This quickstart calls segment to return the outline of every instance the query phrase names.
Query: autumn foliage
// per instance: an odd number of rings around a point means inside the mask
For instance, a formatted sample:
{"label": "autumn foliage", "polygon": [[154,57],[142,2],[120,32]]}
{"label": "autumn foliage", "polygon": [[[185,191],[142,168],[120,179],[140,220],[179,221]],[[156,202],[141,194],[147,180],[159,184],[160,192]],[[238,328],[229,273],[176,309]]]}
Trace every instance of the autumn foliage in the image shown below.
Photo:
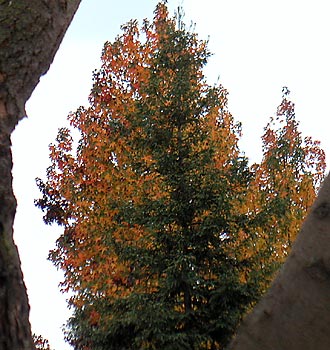
{"label": "autumn foliage", "polygon": [[[112,43],[105,43],[102,55],[102,68],[94,74],[94,83],[88,108],[81,107],[69,116],[70,127],[59,130],[56,142],[50,146],[51,166],[47,169],[47,181],[37,180],[43,197],[35,202],[45,211],[44,219],[47,224],[56,223],[65,228],[49,258],[65,273],[62,290],[73,292],[70,304],[74,312],[68,323],[67,340],[78,349],[222,349],[230,339],[246,309],[257,300],[278,263],[285,257],[310,204],[324,172],[324,155],[318,144],[309,139],[302,140],[294,114],[294,107],[285,92],[277,114],[280,128],[273,130],[273,119],[266,128],[263,138],[263,161],[250,167],[239,149],[240,125],[235,122],[227,107],[227,92],[221,85],[212,87],[207,84],[202,70],[209,56],[206,42],[199,40],[195,34],[186,30],[180,18],[170,19],[165,4],[159,3],[152,22],[145,21],[140,30],[135,20],[122,27],[123,33]],[[71,129],[78,130],[79,140],[73,140]]]}
{"label": "autumn foliage", "polygon": [[263,158],[260,164],[255,164],[250,168],[254,173],[254,179],[251,183],[251,189],[248,196],[248,203],[250,203],[250,215],[254,216],[255,230],[255,237],[253,241],[253,254],[257,254],[261,257],[257,260],[266,288],[273,277],[273,272],[277,270],[287,256],[306,215],[315,198],[316,192],[324,177],[326,165],[324,152],[320,147],[320,143],[308,137],[303,138],[298,128],[299,124],[295,117],[295,107],[290,98],[290,91],[284,86],[282,100],[277,109],[275,118],[271,118],[264,130],[262,138],[263,148]]}
{"label": "autumn foliage", "polygon": [[33,339],[36,350],[51,350],[50,345],[48,340],[44,338],[40,335],[33,334]]}

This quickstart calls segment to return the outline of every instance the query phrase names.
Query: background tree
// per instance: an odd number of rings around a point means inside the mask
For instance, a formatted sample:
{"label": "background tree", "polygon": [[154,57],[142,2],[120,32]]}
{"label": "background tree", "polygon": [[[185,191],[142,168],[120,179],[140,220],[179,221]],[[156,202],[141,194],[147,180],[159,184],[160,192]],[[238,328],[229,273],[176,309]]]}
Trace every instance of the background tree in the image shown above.
{"label": "background tree", "polygon": [[263,145],[263,157],[261,163],[253,165],[254,179],[251,183],[251,190],[248,194],[247,202],[249,214],[251,219],[250,226],[254,230],[255,238],[251,242],[253,246],[251,250],[256,256],[256,269],[261,274],[258,278],[262,282],[265,291],[268,287],[274,275],[289,253],[304,219],[316,196],[317,192],[324,177],[326,167],[324,151],[320,147],[320,143],[308,137],[303,138],[299,129],[299,124],[296,119],[294,106],[289,97],[290,91],[285,87],[283,91],[282,101],[278,107],[275,118],[271,118],[262,137]]}
{"label": "background tree", "polygon": [[10,136],[18,121],[25,116],[24,106],[38,82],[41,75],[46,73],[70,22],[80,2],[79,0],[46,2],[39,0],[24,1],[20,0],[11,1],[0,0],[0,141],[0,348],[4,350],[22,349],[34,349],[28,317],[29,313],[28,301],[21,271],[17,249],[13,241],[13,222],[16,209],[16,201],[12,189],[12,178],[11,171],[12,167],[11,146]]}
{"label": "background tree", "polygon": [[37,203],[45,212],[45,223],[57,222],[65,228],[50,258],[65,274],[63,288],[75,292],[71,302],[74,314],[69,323],[67,338],[76,349],[194,349],[220,349],[227,343],[246,308],[255,299],[254,285],[241,278],[241,269],[250,262],[240,260],[233,243],[242,228],[242,215],[236,209],[244,200],[251,176],[245,158],[241,156],[237,143],[241,129],[227,110],[227,93],[222,86],[209,87],[206,83],[202,71],[209,55],[206,44],[184,28],[180,18],[170,19],[165,5],[161,2],[156,9],[153,23],[145,21],[140,31],[135,20],[123,27],[123,34],[113,43],[107,43],[103,50],[101,71],[95,73],[89,108],[81,108],[68,118],[81,135],[76,148],[68,129],[64,128],[59,131],[56,143],[50,147],[52,164],[47,171],[47,182],[37,181],[43,196]]}
{"label": "background tree", "polygon": [[[282,101],[277,111],[277,118],[267,125],[263,139],[264,158],[260,166],[255,166],[257,185],[261,184],[259,191],[255,190],[251,202],[262,203],[264,214],[256,209],[257,216],[266,217],[271,211],[278,214],[270,216],[270,221],[263,219],[266,223],[266,235],[258,233],[258,241],[257,247],[261,252],[260,266],[268,265],[270,271],[286,258],[285,263],[279,272],[267,293],[248,316],[239,328],[237,334],[229,348],[231,350],[268,350],[272,349],[295,350],[327,349],[330,341],[325,325],[329,322],[329,315],[322,312],[329,302],[329,273],[328,258],[329,241],[326,233],[329,232],[329,176],[324,182],[312,207],[310,207],[323,180],[325,169],[325,158],[318,142],[314,142],[307,136],[303,141],[295,119],[294,104],[290,101],[288,88],[284,88]],[[274,131],[272,127],[276,122],[283,126]],[[299,227],[302,227],[296,241],[295,237]],[[269,281],[264,285],[267,290]],[[273,184],[270,189],[266,184]],[[308,212],[307,219],[303,222]]]}
{"label": "background tree", "polygon": [[292,250],[264,298],[256,306],[239,328],[237,334],[229,348],[231,350],[269,350],[273,349],[294,350],[310,350],[315,349],[324,350],[328,348],[330,339],[327,330],[327,325],[330,321],[329,313],[324,311],[329,303],[329,252],[330,246],[328,234],[330,230],[329,222],[330,206],[329,200],[330,196],[330,180],[328,176],[325,180],[292,248]]}

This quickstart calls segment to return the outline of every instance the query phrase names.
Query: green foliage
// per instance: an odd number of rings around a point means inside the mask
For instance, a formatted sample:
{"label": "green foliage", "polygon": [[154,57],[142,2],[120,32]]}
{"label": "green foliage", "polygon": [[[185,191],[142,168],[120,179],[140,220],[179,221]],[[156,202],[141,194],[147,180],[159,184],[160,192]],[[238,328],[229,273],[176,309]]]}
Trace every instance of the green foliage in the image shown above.
{"label": "green foliage", "polygon": [[169,19],[166,6],[158,4],[153,23],[145,22],[143,29],[145,37],[144,41],[139,41],[139,32],[134,21],[123,27],[125,33],[113,43],[106,43],[103,53],[103,67],[95,75],[95,81],[90,100],[92,105],[88,110],[80,109],[71,117],[71,123],[82,133],[76,156],[72,157],[72,140],[67,129],[60,130],[56,145],[51,146],[52,165],[48,170],[48,183],[39,182],[39,187],[45,196],[36,203],[46,211],[45,221],[50,223],[54,221],[65,226],[65,233],[58,241],[58,249],[51,253],[51,260],[65,271],[65,287],[77,292],[71,300],[75,316],[69,321],[68,340],[78,349],[220,349],[228,342],[244,311],[255,298],[254,286],[241,278],[242,265],[232,246],[240,229],[241,215],[234,208],[243,201],[250,177],[246,159],[240,155],[237,143],[240,133],[240,125],[236,124],[227,109],[227,93],[222,86],[211,87],[206,84],[202,71],[209,55],[205,42],[199,41],[196,35],[185,30],[183,24],[176,30],[174,19]]}
{"label": "green foliage", "polygon": [[[112,43],[106,43],[103,52],[101,70],[95,72],[89,107],[79,109],[69,117],[72,126],[82,135],[75,150],[69,129],[61,129],[55,144],[50,147],[52,165],[47,169],[47,182],[37,181],[43,197],[35,203],[45,211],[45,223],[59,223],[65,229],[49,259],[66,274],[62,289],[74,292],[70,302],[73,312],[66,333],[67,340],[78,350],[223,349],[229,341],[246,310],[259,298],[275,266],[273,257],[283,257],[289,249],[284,235],[288,227],[295,229],[306,211],[305,202],[297,210],[299,198],[292,196],[297,188],[302,199],[307,192],[310,199],[314,196],[313,168],[321,173],[322,152],[314,164],[310,155],[319,149],[310,140],[307,148],[302,148],[296,123],[291,112],[286,115],[284,128],[273,131],[267,125],[264,138],[264,158],[261,164],[249,168],[247,160],[239,151],[240,124],[235,122],[227,107],[227,92],[221,85],[211,87],[206,83],[202,70],[208,59],[207,43],[199,40],[195,34],[186,30],[180,19],[179,28],[169,16],[164,3],[159,3],[152,23],[145,21],[140,31],[135,20],[123,27],[123,34]],[[291,106],[284,98],[282,114]],[[286,182],[278,177],[286,170]],[[283,183],[291,185],[287,193]]]}
{"label": "green foliage", "polygon": [[265,289],[269,286],[272,278],[288,254],[310,206],[314,200],[316,192],[324,177],[326,165],[324,152],[320,147],[320,143],[308,137],[303,138],[299,129],[299,124],[296,119],[294,105],[290,99],[290,91],[284,86],[282,100],[277,109],[276,118],[271,118],[265,129],[262,139],[263,143],[263,158],[260,164],[256,164],[251,167],[254,172],[254,180],[251,184],[250,200],[251,214],[255,235],[252,249],[257,257],[257,263],[261,268],[258,278]]}

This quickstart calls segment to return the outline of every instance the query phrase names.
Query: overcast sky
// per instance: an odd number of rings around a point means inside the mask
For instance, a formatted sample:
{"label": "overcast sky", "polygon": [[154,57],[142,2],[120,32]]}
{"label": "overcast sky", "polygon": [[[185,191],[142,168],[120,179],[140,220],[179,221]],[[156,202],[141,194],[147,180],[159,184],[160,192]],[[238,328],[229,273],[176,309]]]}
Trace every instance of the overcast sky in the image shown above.
{"label": "overcast sky", "polygon": [[[172,12],[181,3],[184,7],[186,23],[194,22],[201,39],[209,39],[209,48],[214,53],[205,71],[211,84],[218,80],[229,90],[229,107],[235,118],[243,124],[243,136],[241,148],[252,161],[259,161],[261,152],[261,136],[265,125],[281,100],[281,88],[287,85],[292,93],[292,98],[296,105],[296,116],[300,123],[303,136],[311,136],[319,141],[329,157],[328,123],[329,109],[330,53],[328,41],[330,32],[329,9],[328,0],[202,0],[168,0]],[[20,254],[31,306],[31,320],[33,331],[49,339],[52,347],[57,350],[66,350],[70,347],[63,342],[61,327],[69,315],[64,296],[59,293],[57,286],[62,277],[46,258],[60,232],[59,228],[45,226],[42,221],[42,214],[32,203],[39,195],[35,182],[35,177],[45,177],[45,170],[49,164],[48,145],[54,141],[59,127],[66,125],[66,115],[81,105],[86,105],[92,82],[92,71],[100,66],[99,59],[104,42],[113,40],[120,32],[120,25],[135,17],[140,21],[144,18],[152,18],[156,0],[83,0],[81,5],[68,31],[49,71],[41,80],[27,104],[28,117],[21,122],[13,135],[14,175],[14,188],[18,201],[18,206],[15,225],[15,238]]]}

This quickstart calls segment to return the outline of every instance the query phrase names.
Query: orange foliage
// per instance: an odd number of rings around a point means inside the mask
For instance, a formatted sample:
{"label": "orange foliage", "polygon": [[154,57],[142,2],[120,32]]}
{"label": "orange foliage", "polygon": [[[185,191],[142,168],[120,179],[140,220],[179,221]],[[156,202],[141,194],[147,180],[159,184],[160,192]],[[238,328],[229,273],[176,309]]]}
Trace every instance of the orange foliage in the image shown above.
{"label": "orange foliage", "polygon": [[324,177],[326,165],[324,152],[320,147],[320,143],[309,138],[303,138],[298,128],[299,124],[295,118],[294,104],[289,100],[289,90],[284,87],[282,101],[278,108],[276,118],[272,118],[265,129],[262,139],[263,143],[263,158],[261,164],[255,164],[252,168],[255,174],[250,190],[247,196],[247,204],[250,217],[259,218],[259,224],[256,225],[254,233],[256,237],[248,254],[261,254],[260,267],[264,269],[265,265],[273,265],[274,271],[288,254],[305,217],[316,196],[316,192]]}
{"label": "orange foliage", "polygon": [[[170,67],[172,62],[173,70],[156,67],[159,80],[157,87],[164,99],[163,110],[159,111],[159,105],[149,98],[150,80],[152,60],[169,34],[169,28],[175,28],[174,21],[167,18],[168,14],[164,7],[160,7],[152,24],[145,22],[141,33],[135,20],[125,26],[123,34],[113,43],[106,43],[102,55],[102,68],[94,76],[94,85],[90,98],[90,106],[86,109],[82,107],[68,117],[71,127],[78,129],[80,133],[80,141],[75,145],[68,129],[64,128],[59,131],[56,144],[50,145],[50,156],[52,163],[47,172],[47,186],[48,196],[56,198],[55,204],[47,207],[46,221],[56,221],[65,227],[65,233],[59,238],[57,248],[51,254],[51,258],[65,273],[65,280],[62,285],[63,290],[71,290],[81,292],[73,296],[72,302],[81,306],[89,295],[128,295],[132,289],[132,270],[130,264],[119,260],[117,251],[120,241],[132,246],[141,244],[147,247],[153,244],[148,237],[148,229],[139,225],[131,225],[129,218],[119,218],[118,206],[132,204],[137,205],[147,198],[151,200],[165,200],[170,197],[169,189],[164,185],[161,174],[157,171],[150,146],[135,148],[133,140],[149,140],[151,135],[146,135],[146,128],[142,128],[136,120],[140,101],[147,104],[150,115],[146,123],[158,123],[158,113],[167,113],[182,108],[177,106],[178,100],[171,97],[171,89],[177,78],[176,65],[177,60],[192,60],[200,52],[205,51],[205,44],[194,41],[182,51],[169,51],[166,56]],[[229,164],[230,158],[238,154],[236,128],[232,117],[224,108],[227,102],[227,93],[223,88],[219,97],[218,106],[205,115],[205,126],[217,151],[214,155],[214,161],[219,169],[223,169]],[[188,82],[190,87],[197,94],[206,92],[208,87],[204,84],[202,72],[196,68]],[[172,130],[183,138],[192,138],[198,130],[194,127],[183,130]],[[159,124],[157,137],[162,138],[168,128],[173,128],[169,125]],[[138,173],[134,164],[138,161],[143,172]],[[210,147],[207,142],[199,146],[201,151]],[[135,284],[143,288],[144,284],[135,277]],[[150,288],[150,278],[144,288]],[[191,103],[180,99],[180,104]]]}
{"label": "orange foliage", "polygon": [[[200,288],[202,279],[217,287],[219,282],[218,274],[222,267],[214,270],[215,258],[220,256],[217,250],[224,241],[222,255],[226,263],[232,257],[236,265],[256,256],[261,269],[273,262],[280,262],[286,256],[323,176],[325,168],[324,154],[318,143],[306,138],[303,142],[294,117],[294,107],[285,94],[277,113],[277,120],[270,120],[263,136],[263,161],[248,169],[238,147],[240,128],[227,109],[227,91],[222,87],[211,88],[206,85],[201,69],[204,62],[195,63],[197,57],[207,57],[205,45],[192,36],[187,44],[168,49],[169,37],[174,33],[175,23],[168,16],[166,6],[159,6],[152,24],[146,21],[140,31],[135,20],[123,27],[123,34],[113,43],[105,43],[102,55],[102,67],[94,76],[94,84],[89,100],[90,106],[69,115],[70,126],[80,132],[80,139],[76,145],[68,128],[60,129],[55,144],[50,146],[51,165],[47,172],[47,183],[37,182],[44,196],[36,203],[47,212],[44,218],[47,223],[57,222],[65,227],[50,258],[65,274],[62,290],[74,292],[71,302],[78,309],[90,305],[89,322],[93,327],[98,325],[100,318],[91,301],[102,297],[127,298],[134,292],[148,293],[157,289],[160,278],[166,272],[152,271],[147,262],[142,265],[143,255],[131,262],[122,251],[158,251],[157,240],[151,231],[161,215],[148,208],[148,215],[156,222],[145,224],[134,220],[134,208],[142,208],[153,202],[162,203],[164,209],[174,203],[189,206],[187,224],[179,221],[162,221],[161,235],[170,240],[172,234],[198,237],[192,245],[184,241],[182,251],[193,260],[200,259],[193,270],[191,262],[179,262],[192,274],[199,274],[191,293]],[[193,304],[193,297],[181,289],[176,297],[175,309],[183,313]],[[168,158],[173,160],[173,174],[184,179],[172,186],[170,170],[161,164]],[[247,282],[250,269],[243,266],[242,281]],[[209,192],[215,204],[201,205]],[[195,303],[204,307],[207,301],[198,295]],[[207,233],[197,231],[203,222]],[[188,190],[194,186],[195,193],[191,198]],[[203,249],[210,257],[200,257]],[[178,62],[186,69],[178,70]],[[273,127],[277,121],[281,128]],[[179,192],[181,198],[173,200]],[[209,217],[212,229],[207,226]],[[210,101],[211,108],[204,108]],[[193,201],[200,202],[195,208]],[[181,190],[181,185],[188,189]]]}
{"label": "orange foliage", "polygon": [[34,344],[36,348],[36,350],[51,350],[48,340],[44,338],[40,335],[33,334],[33,338]]}

